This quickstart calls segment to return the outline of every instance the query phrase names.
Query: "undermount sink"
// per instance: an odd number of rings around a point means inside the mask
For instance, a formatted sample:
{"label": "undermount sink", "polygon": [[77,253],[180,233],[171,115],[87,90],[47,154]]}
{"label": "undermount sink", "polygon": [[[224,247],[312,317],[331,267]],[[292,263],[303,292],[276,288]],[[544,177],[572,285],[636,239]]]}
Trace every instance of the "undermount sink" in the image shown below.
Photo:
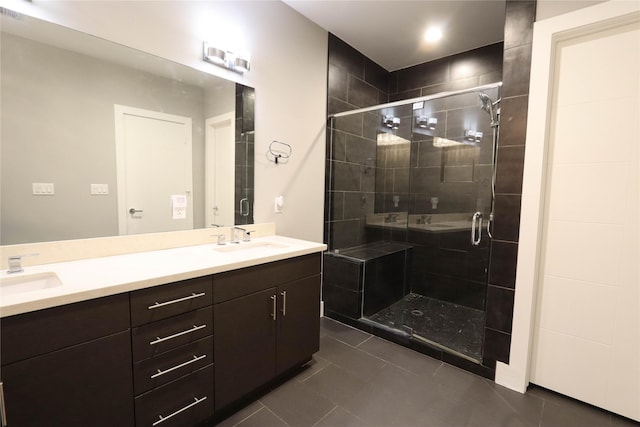
{"label": "undermount sink", "polygon": [[26,274],[22,274],[14,276],[6,276],[0,279],[0,295],[5,296],[14,295],[23,293],[43,290],[62,286],[62,283],[56,273],[52,272],[41,272],[43,273]]}
{"label": "undermount sink", "polygon": [[257,254],[266,253],[287,248],[287,245],[270,242],[241,242],[236,244],[232,243],[222,246],[218,246],[214,247],[214,251],[224,253],[248,253]]}

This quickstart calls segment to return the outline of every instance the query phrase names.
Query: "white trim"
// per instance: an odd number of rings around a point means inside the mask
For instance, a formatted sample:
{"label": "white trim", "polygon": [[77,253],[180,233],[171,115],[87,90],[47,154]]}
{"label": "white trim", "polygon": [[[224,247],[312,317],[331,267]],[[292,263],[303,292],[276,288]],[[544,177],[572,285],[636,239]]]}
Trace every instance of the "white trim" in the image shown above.
{"label": "white trim", "polygon": [[549,117],[552,98],[554,59],[557,44],[561,41],[597,31],[609,26],[617,26],[624,22],[636,21],[640,16],[640,2],[632,1],[611,1],[534,23],[534,29],[530,90],[528,112],[519,241],[512,334],[509,364],[497,363],[495,380],[498,384],[523,393],[529,385],[533,330],[535,323],[535,305],[540,245],[541,227],[544,211],[546,156],[550,122]]}
{"label": "white trim", "polygon": [[[186,134],[187,151],[186,158],[186,170],[188,174],[187,188],[185,189],[188,199],[188,206],[193,206],[193,175],[192,136],[192,118],[148,110],[122,105],[114,104],[116,160],[117,186],[117,199],[118,227],[119,235],[127,235],[127,217],[126,170],[125,159],[126,157],[124,133],[124,119],[125,115],[133,115],[178,123],[184,125],[188,131]],[[193,228],[193,214],[191,209],[188,218],[191,222],[191,226],[187,228]]]}

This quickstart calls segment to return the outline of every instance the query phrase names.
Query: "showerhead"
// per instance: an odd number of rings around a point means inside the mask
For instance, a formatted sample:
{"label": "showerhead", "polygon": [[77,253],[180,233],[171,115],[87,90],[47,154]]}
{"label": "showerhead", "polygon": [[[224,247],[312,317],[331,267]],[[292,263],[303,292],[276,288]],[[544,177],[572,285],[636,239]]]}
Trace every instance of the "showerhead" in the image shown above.
{"label": "showerhead", "polygon": [[482,104],[481,109],[489,113],[491,120],[491,126],[496,128],[499,124],[497,117],[497,112],[494,108],[501,100],[500,98],[493,102],[490,97],[484,92],[480,92],[478,95]]}
{"label": "showerhead", "polygon": [[490,113],[493,107],[493,103],[491,99],[486,93],[482,92],[481,91],[478,95],[482,103],[483,104],[481,108],[485,111]]}

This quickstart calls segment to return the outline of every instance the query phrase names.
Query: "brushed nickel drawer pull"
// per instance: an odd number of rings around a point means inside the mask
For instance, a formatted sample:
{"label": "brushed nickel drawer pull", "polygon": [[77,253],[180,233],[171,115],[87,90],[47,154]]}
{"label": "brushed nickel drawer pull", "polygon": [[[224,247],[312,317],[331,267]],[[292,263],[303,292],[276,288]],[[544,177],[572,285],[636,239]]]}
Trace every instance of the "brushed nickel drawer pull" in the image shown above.
{"label": "brushed nickel drawer pull", "polygon": [[272,295],[270,298],[272,301],[272,311],[271,316],[274,321],[277,319],[277,300],[276,295]]}
{"label": "brushed nickel drawer pull", "polygon": [[161,415],[159,415],[159,420],[158,420],[151,425],[155,426],[158,425],[163,422],[186,410],[187,410],[196,405],[202,402],[207,399],[207,396],[205,396],[201,398],[194,397],[194,402],[165,417]]}
{"label": "brushed nickel drawer pull", "polygon": [[150,342],[150,345],[155,345],[168,340],[190,333],[197,331],[201,329],[206,328],[206,324],[202,324],[204,325],[199,325],[197,326],[195,325],[190,329],[179,332],[162,338],[158,337],[157,336],[156,340]]}
{"label": "brushed nickel drawer pull", "polygon": [[282,315],[284,318],[286,315],[287,295],[286,291],[281,292],[281,293],[283,304],[282,311],[281,309]]}
{"label": "brushed nickel drawer pull", "polygon": [[6,406],[5,406],[4,389],[3,382],[0,382],[0,408],[1,426],[3,427],[7,427]]}
{"label": "brushed nickel drawer pull", "polygon": [[158,308],[159,308],[164,306],[181,302],[200,297],[207,295],[204,292],[202,293],[192,293],[191,295],[181,298],[164,302],[160,303],[156,302],[152,305],[147,307],[150,310]]}
{"label": "brushed nickel drawer pull", "polygon": [[181,368],[189,365],[205,358],[206,358],[206,354],[204,354],[200,356],[193,355],[193,358],[187,361],[180,364],[167,369],[163,371],[163,370],[158,369],[157,371],[158,372],[153,375],[151,375],[151,379],[154,379],[168,373]]}

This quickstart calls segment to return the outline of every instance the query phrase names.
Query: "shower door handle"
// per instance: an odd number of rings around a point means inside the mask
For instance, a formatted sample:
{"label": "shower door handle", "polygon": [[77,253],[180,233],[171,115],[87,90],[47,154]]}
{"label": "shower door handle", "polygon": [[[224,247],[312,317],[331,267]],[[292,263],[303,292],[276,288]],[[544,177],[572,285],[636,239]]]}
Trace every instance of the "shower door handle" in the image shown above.
{"label": "shower door handle", "polygon": [[483,213],[479,212],[474,213],[472,218],[471,237],[471,242],[473,246],[479,246],[482,236],[482,214]]}
{"label": "shower door handle", "polygon": [[[245,217],[249,215],[249,203],[248,198],[242,198],[239,203],[240,215]],[[246,206],[246,211],[245,209]]]}

